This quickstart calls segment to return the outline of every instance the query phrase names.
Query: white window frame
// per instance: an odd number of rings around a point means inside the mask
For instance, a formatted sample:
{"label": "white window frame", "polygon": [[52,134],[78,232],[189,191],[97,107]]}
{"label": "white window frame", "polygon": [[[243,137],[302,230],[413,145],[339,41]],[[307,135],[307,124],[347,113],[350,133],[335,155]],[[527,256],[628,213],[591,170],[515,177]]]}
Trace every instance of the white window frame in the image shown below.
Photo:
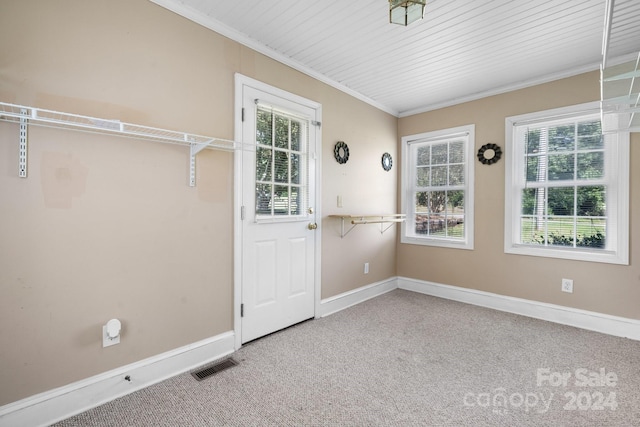
{"label": "white window frame", "polygon": [[[462,126],[401,137],[402,172],[401,185],[401,207],[402,213],[406,214],[406,219],[401,228],[401,243],[461,249],[474,250],[474,174],[475,152],[475,124]],[[465,179],[464,187],[465,195],[464,209],[465,217],[464,236],[460,239],[436,236],[416,234],[414,221],[415,215],[415,203],[413,199],[413,195],[416,182],[415,164],[410,154],[410,145],[418,143],[444,141],[449,139],[460,138],[462,135],[465,139],[465,163],[464,167]]]}
{"label": "white window frame", "polygon": [[569,118],[578,118],[593,114],[600,114],[603,129],[609,128],[604,121],[613,119],[601,115],[599,102],[583,104],[509,117],[505,121],[505,138],[507,155],[505,159],[505,224],[504,253],[585,261],[628,265],[629,249],[629,132],[617,132],[605,133],[605,173],[604,180],[607,187],[607,243],[605,249],[583,248],[573,248],[525,244],[520,243],[520,222],[522,190],[525,186],[524,161],[524,143],[514,138],[518,126]]}

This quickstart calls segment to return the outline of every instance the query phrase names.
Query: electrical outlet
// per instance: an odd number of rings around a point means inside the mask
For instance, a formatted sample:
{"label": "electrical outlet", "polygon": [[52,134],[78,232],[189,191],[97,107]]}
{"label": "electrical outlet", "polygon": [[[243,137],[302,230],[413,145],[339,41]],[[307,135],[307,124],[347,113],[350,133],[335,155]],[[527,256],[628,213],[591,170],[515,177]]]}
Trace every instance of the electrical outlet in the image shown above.
{"label": "electrical outlet", "polygon": [[338,208],[342,208],[343,206],[342,196],[340,195],[338,195],[337,198],[337,206]]}
{"label": "electrical outlet", "polygon": [[563,292],[572,293],[573,291],[573,280],[571,279],[567,279],[563,278],[561,284],[561,289]]}
{"label": "electrical outlet", "polygon": [[103,325],[103,332],[102,336],[103,340],[103,347],[106,347],[118,344],[120,343],[120,335],[119,335],[114,338],[110,338],[107,332],[107,325]]}
{"label": "electrical outlet", "polygon": [[369,272],[369,264],[368,262],[364,264],[364,274],[368,274]]}

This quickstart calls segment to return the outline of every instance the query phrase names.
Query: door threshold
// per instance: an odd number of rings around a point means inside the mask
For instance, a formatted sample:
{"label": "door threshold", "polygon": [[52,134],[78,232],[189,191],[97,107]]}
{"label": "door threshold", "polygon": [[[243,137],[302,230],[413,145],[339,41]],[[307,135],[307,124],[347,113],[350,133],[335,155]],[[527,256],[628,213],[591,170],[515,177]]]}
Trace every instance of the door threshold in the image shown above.
{"label": "door threshold", "polygon": [[315,320],[315,317],[311,317],[309,318],[301,321],[281,329],[251,340],[241,344],[242,347],[252,344],[258,341],[263,339],[280,333],[283,332],[307,322]]}

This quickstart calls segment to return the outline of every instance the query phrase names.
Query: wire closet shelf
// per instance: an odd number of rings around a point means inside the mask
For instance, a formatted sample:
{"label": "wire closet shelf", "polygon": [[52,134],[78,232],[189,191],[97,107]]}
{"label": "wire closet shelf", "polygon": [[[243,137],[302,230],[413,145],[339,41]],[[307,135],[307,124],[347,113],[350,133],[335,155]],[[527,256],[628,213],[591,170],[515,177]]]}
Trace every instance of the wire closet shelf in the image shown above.
{"label": "wire closet shelf", "polygon": [[[191,164],[190,185],[195,186],[195,155],[204,149],[212,149],[230,151],[241,149],[243,144],[236,141],[181,132],[128,123],[117,120],[100,118],[7,103],[0,101],[0,121],[17,123],[21,125],[21,134],[20,138],[21,150],[21,163],[25,163],[26,155],[26,125],[34,125],[103,134],[114,135],[142,140],[181,145],[190,147]],[[24,164],[24,173],[20,175],[26,178],[26,164]]]}
{"label": "wire closet shelf", "polygon": [[[603,133],[609,133],[621,131],[626,132],[640,132],[640,52],[628,56],[626,60],[613,64],[609,57],[609,51],[612,44],[626,43],[625,39],[629,29],[635,21],[626,14],[623,3],[613,0],[606,0],[605,29],[603,34],[602,55],[602,61],[600,69],[601,111]],[[637,46],[637,41],[633,41],[634,45]]]}

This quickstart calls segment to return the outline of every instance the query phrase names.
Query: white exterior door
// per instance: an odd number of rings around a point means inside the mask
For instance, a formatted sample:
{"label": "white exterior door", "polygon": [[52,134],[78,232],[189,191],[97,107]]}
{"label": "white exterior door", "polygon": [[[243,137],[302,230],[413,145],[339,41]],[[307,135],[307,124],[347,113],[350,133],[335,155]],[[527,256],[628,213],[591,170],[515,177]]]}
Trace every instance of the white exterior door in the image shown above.
{"label": "white exterior door", "polygon": [[315,299],[315,254],[316,240],[315,187],[316,121],[316,109],[246,85],[242,89],[243,109],[242,140],[244,147],[242,157],[242,206],[243,216],[241,230],[242,237],[241,262],[241,342],[244,343],[307,319],[314,317]]}

